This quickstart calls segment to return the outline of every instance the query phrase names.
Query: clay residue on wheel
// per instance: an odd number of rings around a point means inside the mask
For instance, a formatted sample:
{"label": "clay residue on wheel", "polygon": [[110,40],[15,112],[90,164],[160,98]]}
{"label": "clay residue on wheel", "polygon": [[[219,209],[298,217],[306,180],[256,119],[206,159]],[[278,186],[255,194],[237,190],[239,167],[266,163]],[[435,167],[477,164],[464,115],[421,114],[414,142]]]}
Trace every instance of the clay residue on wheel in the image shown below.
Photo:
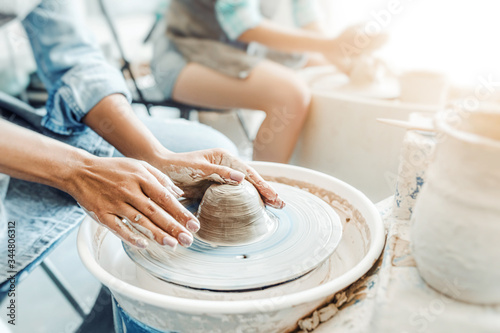
{"label": "clay residue on wheel", "polygon": [[282,183],[287,185],[295,187],[308,192],[318,197],[327,203],[336,211],[340,218],[344,227],[347,223],[356,225],[363,234],[364,239],[366,240],[365,249],[368,249],[371,239],[370,231],[365,219],[359,211],[347,200],[333,192],[312,184],[306,182],[284,177],[278,177],[262,176],[267,181]]}
{"label": "clay residue on wheel", "polygon": [[392,266],[403,267],[415,267],[416,265],[415,261],[411,253],[410,245],[409,241],[401,238],[396,235],[394,235],[388,240],[388,244],[391,250],[392,255],[391,262]]}

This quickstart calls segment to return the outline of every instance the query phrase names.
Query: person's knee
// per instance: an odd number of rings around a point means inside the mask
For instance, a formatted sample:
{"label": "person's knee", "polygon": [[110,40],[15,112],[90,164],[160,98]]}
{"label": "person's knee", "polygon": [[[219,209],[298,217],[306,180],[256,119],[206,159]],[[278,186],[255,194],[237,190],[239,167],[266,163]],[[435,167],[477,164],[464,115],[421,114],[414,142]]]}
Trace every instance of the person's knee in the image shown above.
{"label": "person's knee", "polygon": [[283,116],[290,116],[304,118],[308,112],[311,101],[311,92],[309,88],[303,80],[294,74],[285,81],[280,83],[279,90],[273,90],[276,92],[275,96],[271,100],[271,104],[270,108],[273,113],[279,112],[278,113]]}
{"label": "person's knee", "polygon": [[298,77],[296,77],[294,81],[290,82],[290,94],[289,99],[292,104],[297,108],[298,112],[307,112],[309,108],[311,101],[312,95],[310,89],[303,80]]}

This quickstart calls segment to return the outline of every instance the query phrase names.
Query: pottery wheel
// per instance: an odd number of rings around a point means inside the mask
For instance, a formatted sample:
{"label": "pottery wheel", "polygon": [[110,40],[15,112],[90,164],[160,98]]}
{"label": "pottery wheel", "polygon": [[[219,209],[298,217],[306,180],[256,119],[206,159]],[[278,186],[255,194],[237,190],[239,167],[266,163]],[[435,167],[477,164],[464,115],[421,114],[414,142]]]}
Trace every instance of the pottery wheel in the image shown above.
{"label": "pottery wheel", "polygon": [[[290,281],[305,275],[323,263],[334,251],[340,242],[342,233],[342,225],[339,217],[332,207],[319,198],[303,190],[279,183],[271,183],[286,204],[283,210],[266,208],[271,217],[277,219],[277,227],[258,241],[250,244],[225,246],[215,246],[195,237],[193,244],[188,248],[179,247],[175,250],[157,245],[148,250],[139,249],[123,244],[126,252],[133,261],[154,276],[162,280],[190,288],[215,291],[240,291],[261,289]],[[186,205],[193,213],[197,210],[199,202],[192,202]]]}

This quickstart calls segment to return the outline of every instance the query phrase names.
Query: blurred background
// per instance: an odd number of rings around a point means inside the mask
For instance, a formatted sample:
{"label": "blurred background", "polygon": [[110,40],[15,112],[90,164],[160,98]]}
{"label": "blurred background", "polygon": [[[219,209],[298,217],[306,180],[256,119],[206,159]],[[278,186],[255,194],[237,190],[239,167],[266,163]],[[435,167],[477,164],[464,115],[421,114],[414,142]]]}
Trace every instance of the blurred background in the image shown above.
{"label": "blurred background", "polygon": [[[486,73],[499,74],[500,45],[498,41],[500,22],[497,18],[499,3],[495,0],[435,0],[323,0],[325,28],[332,33],[338,33],[347,26],[364,21],[372,22],[390,32],[390,40],[379,55],[392,66],[401,70],[414,69],[433,69],[445,73],[458,85],[474,85],[477,81],[477,76]],[[157,15],[163,14],[167,5],[166,0],[151,0],[138,2],[133,0],[105,0],[116,21],[128,58],[134,62],[147,62],[151,59],[152,43],[142,44]],[[0,49],[10,51],[0,53],[0,71],[2,80],[34,69],[34,64],[29,61],[29,47],[22,38],[24,34],[18,25],[12,25],[0,31]],[[81,9],[108,55],[112,58],[112,44],[110,31],[105,26],[97,0],[78,0]],[[287,4],[283,1],[283,8],[276,19],[285,23],[290,20],[287,14]],[[16,91],[16,87],[11,83],[0,82],[0,89]],[[390,14],[388,8],[397,8],[397,14]],[[11,72],[15,69],[17,74]]]}

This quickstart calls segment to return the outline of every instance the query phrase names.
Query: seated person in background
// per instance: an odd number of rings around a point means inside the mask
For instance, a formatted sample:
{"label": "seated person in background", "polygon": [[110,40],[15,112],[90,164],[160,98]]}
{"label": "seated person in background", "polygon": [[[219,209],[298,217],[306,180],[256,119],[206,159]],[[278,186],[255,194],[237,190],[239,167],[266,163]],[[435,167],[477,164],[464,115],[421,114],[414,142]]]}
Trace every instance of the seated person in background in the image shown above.
{"label": "seated person in background", "polygon": [[[135,115],[127,99],[129,95],[121,73],[107,64],[89,33],[80,24],[72,1],[43,0],[33,6],[22,21],[38,65],[38,72],[49,93],[46,115],[37,122],[35,114],[24,118],[29,107],[5,107],[10,97],[0,92],[0,135],[0,257],[5,258],[0,265],[0,299],[8,286],[7,277],[7,221],[15,222],[16,234],[15,264],[11,270],[18,272],[17,280],[39,264],[39,258],[57,244],[59,240],[83,219],[85,211],[128,244],[144,248],[152,241],[167,246],[190,246],[200,222],[176,200],[181,196],[200,196],[212,181],[236,185],[246,178],[256,186],[267,204],[281,209],[283,203],[271,187],[251,168],[223,149],[211,149],[192,152],[187,151],[204,148],[224,146],[234,150],[234,145],[219,133],[203,125],[185,122],[169,125],[165,122],[162,127],[163,141],[159,141]],[[111,158],[113,148],[110,143],[128,158]]]}
{"label": "seated person in background", "polygon": [[[159,38],[155,46],[154,58],[151,65],[157,84],[167,98],[187,104],[217,108],[240,108],[262,110],[267,114],[254,143],[254,159],[286,163],[290,158],[304,122],[311,102],[311,95],[307,86],[292,69],[319,63],[332,63],[348,74],[350,56],[341,50],[344,42],[355,48],[356,28],[352,27],[336,38],[326,37],[320,33],[318,18],[318,6],[315,0],[292,0],[295,23],[301,28],[286,28],[267,19],[273,15],[279,1],[240,0],[172,0],[167,13],[167,32]],[[371,51],[381,45],[381,38],[374,38],[368,45],[358,50],[360,54]],[[306,51],[318,55],[308,61]]]}

